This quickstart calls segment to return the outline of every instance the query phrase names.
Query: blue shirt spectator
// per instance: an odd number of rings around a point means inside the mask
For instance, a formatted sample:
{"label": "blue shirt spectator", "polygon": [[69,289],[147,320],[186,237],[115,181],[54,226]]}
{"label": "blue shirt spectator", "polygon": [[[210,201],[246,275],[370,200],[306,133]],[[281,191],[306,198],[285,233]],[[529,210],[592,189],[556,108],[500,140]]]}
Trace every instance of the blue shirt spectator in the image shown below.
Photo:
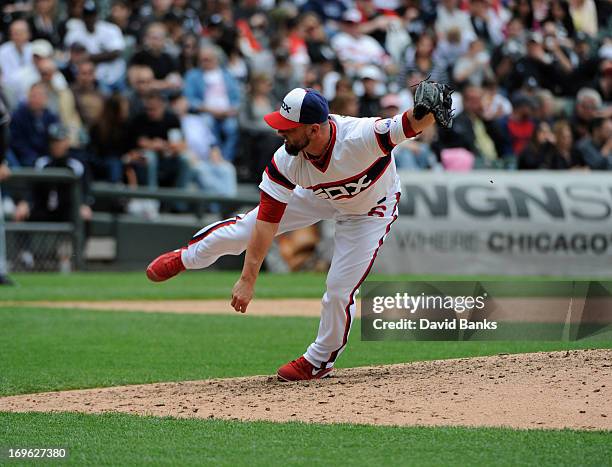
{"label": "blue shirt spectator", "polygon": [[[204,78],[206,73],[216,69],[205,69],[202,67],[192,69],[187,72],[185,78],[184,93],[188,100],[192,110],[203,111],[203,107],[207,99],[207,94],[208,88]],[[228,101],[231,107],[240,107],[241,95],[240,88],[238,83],[227,69],[219,67],[217,69],[221,74],[225,83]]]}
{"label": "blue shirt spectator", "polygon": [[14,158],[8,161],[14,166],[33,167],[38,157],[48,154],[49,147],[48,130],[51,125],[59,122],[59,118],[47,108],[48,97],[45,85],[41,83],[36,83],[29,90],[27,101],[21,104],[12,115],[12,119],[10,124],[11,148]]}
{"label": "blue shirt spectator", "polygon": [[219,51],[217,47],[205,46],[199,52],[200,67],[190,70],[185,77],[185,87],[184,92],[189,102],[191,109],[206,115],[211,129],[220,145],[223,156],[226,160],[233,161],[236,154],[239,135],[238,115],[241,99],[241,93],[238,83],[230,73],[219,65]]}

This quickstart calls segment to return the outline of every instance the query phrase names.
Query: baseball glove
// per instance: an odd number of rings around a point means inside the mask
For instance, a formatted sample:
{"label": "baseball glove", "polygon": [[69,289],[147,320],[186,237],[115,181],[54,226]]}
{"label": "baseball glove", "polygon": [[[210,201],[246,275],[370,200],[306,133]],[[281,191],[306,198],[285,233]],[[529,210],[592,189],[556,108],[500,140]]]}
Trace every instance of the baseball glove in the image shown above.
{"label": "baseball glove", "polygon": [[431,112],[439,126],[449,129],[452,125],[453,115],[451,95],[453,91],[450,87],[444,84],[428,81],[421,81],[415,90],[413,115],[418,121]]}

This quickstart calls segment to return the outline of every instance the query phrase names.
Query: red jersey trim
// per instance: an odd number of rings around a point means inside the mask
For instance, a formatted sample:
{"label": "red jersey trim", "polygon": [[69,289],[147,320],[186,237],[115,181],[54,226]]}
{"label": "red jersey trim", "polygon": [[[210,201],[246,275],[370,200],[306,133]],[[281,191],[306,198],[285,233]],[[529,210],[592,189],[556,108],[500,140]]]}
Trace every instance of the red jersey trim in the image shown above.
{"label": "red jersey trim", "polygon": [[306,159],[316,168],[320,171],[324,173],[328,169],[331,158],[332,153],[335,145],[337,131],[335,122],[330,119],[331,132],[330,141],[324,155],[321,159],[315,160],[310,159],[306,154]]}
{"label": "red jersey trim", "polygon": [[369,273],[377,257],[380,248],[383,244],[386,237],[389,233],[392,225],[398,217],[397,209],[400,198],[400,193],[395,193],[396,201],[391,215],[391,219],[386,228],[383,236],[379,239],[378,244],[364,273],[350,294],[348,303],[344,310],[345,314],[345,327],[341,346],[332,352],[329,359],[321,364],[321,368],[326,368],[328,363],[335,361],[343,347],[346,345],[352,321],[350,309],[354,302],[355,298],[355,293],[360,286],[365,280]]}
{"label": "red jersey trim", "polygon": [[405,111],[402,116],[402,126],[403,132],[406,138],[411,138],[416,136],[422,132],[418,133],[414,131],[408,119],[408,115]]}

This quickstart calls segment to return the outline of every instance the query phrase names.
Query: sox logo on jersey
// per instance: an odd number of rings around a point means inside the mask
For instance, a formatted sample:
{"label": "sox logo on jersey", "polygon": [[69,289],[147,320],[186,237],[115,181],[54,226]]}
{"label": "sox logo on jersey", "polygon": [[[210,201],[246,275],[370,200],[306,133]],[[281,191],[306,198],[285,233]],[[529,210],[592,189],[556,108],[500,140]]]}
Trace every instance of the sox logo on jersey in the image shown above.
{"label": "sox logo on jersey", "polygon": [[375,183],[391,162],[391,158],[387,157],[382,157],[377,160],[369,167],[364,171],[350,178],[344,180],[312,186],[306,188],[313,191],[318,198],[332,200],[339,200],[353,197],[361,193]]}
{"label": "sox logo on jersey", "polygon": [[358,194],[372,183],[372,181],[367,179],[368,178],[367,174],[354,183],[348,183],[345,185],[341,185],[329,187],[324,187],[314,190],[314,193],[317,197],[325,199],[337,199],[354,196]]}

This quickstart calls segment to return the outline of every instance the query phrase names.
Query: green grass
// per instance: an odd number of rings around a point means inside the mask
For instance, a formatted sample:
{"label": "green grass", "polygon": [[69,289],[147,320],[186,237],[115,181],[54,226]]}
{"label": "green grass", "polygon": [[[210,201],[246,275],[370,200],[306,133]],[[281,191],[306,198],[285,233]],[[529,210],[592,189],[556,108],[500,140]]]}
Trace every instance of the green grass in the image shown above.
{"label": "green grass", "polygon": [[[203,299],[229,297],[237,273],[199,272],[185,274],[164,284],[150,284],[141,273],[30,274],[13,276],[19,286],[0,288],[0,396],[42,391],[274,373],[278,366],[302,353],[317,331],[318,318],[242,316],[228,311],[226,315],[201,315],[36,309],[29,307],[2,307],[2,301],[49,300]],[[495,429],[388,427],[302,424],[246,423],[212,420],[183,420],[115,414],[101,415],[65,414],[0,414],[0,452],[5,447],[67,446],[71,449],[69,463],[80,465],[197,465],[340,465],[349,463],[353,465],[612,465],[612,432],[534,431]],[[612,335],[596,342],[362,342],[357,321],[348,346],[337,365],[343,367],[494,354],[593,347],[612,347]],[[316,274],[262,275],[257,285],[258,298],[319,298],[324,290],[324,276]],[[372,280],[486,279],[473,277],[371,276]]]}
{"label": "green grass", "polygon": [[[20,301],[29,300],[113,300],[166,299],[201,299],[226,298],[230,296],[232,287],[238,276],[238,272],[196,271],[182,274],[178,277],[162,284],[153,284],[148,281],[143,272],[119,273],[75,273],[68,276],[55,273],[15,274],[11,276],[16,282],[17,286],[0,288],[0,299]],[[322,274],[308,273],[294,273],[284,275],[263,273],[258,280],[256,292],[258,298],[319,298],[324,291],[326,277]],[[509,277],[449,276],[405,275],[385,276],[371,274],[368,280],[507,280]],[[539,277],[513,277],[512,280],[552,280],[555,278]]]}
{"label": "green grass", "polygon": [[0,414],[0,437],[2,446],[67,446],[70,452],[69,463],[79,465],[240,465],[259,466],[282,465],[380,465],[476,465],[601,466],[610,465],[612,454],[612,436],[610,432],[592,432],[492,429],[406,427],[380,427],[357,425],[322,425],[295,423],[276,424],[263,422],[245,423],[227,421],[139,417],[119,414],[97,415],[67,414]]}
{"label": "green grass", "polygon": [[[263,374],[273,374],[278,366],[301,354],[316,334],[319,319],[298,317],[266,317],[228,313],[224,315],[201,315],[150,313],[99,312],[72,310],[41,310],[26,308],[0,308],[0,395],[160,381],[185,380]],[[343,367],[494,354],[500,352],[519,352],[594,347],[612,347],[612,337],[599,341],[556,342],[364,342],[359,339],[360,324],[358,320],[354,325],[348,348],[339,360],[339,367]]]}
{"label": "green grass", "polygon": [[[230,297],[233,285],[239,276],[239,272],[197,271],[189,271],[165,283],[155,284],[147,280],[144,272],[118,273],[78,273],[67,276],[54,273],[18,274],[10,276],[18,284],[14,287],[0,288],[0,298],[7,301],[44,300],[144,300],[175,299],[209,299]],[[298,298],[321,297],[325,286],[325,278],[322,274],[304,273],[284,275],[262,274],[257,283],[257,296],[261,298]]]}

